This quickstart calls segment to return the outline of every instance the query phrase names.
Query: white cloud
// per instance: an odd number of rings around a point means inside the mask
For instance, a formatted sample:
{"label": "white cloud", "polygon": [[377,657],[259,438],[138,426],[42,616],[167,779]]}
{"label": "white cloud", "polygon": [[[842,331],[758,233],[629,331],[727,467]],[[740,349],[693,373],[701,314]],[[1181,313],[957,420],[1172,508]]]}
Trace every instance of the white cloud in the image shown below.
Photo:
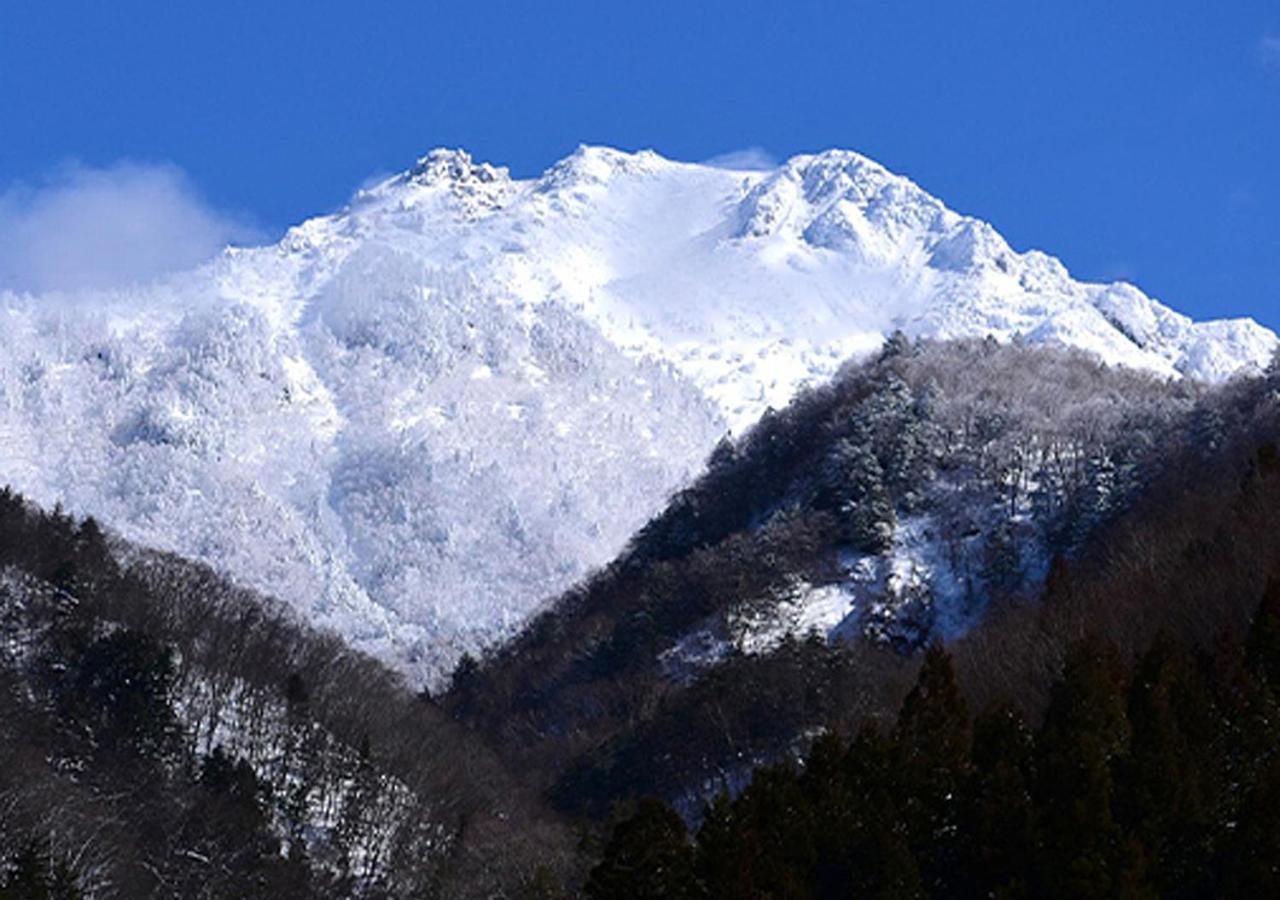
{"label": "white cloud", "polygon": [[118,287],[187,268],[206,260],[229,244],[254,239],[254,231],[241,221],[212,209],[200,196],[183,172],[174,165],[122,162],[102,169],[70,164],[37,185],[19,185],[0,193],[0,287],[36,292]]}
{"label": "white cloud", "polygon": [[778,161],[766,150],[758,146],[753,146],[716,155],[702,163],[717,168],[744,171],[765,171],[774,169],[778,167]]}
{"label": "white cloud", "polygon": [[1266,34],[1262,38],[1259,44],[1259,56],[1264,66],[1280,70],[1280,35]]}

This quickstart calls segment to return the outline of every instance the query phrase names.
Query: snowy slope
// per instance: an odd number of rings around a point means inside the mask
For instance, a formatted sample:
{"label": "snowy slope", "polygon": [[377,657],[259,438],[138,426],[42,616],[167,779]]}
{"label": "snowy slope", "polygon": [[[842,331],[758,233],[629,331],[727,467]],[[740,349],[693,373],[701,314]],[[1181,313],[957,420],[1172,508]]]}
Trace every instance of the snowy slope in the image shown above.
{"label": "snowy slope", "polygon": [[873,348],[893,328],[928,336],[991,335],[1082,346],[1115,363],[1214,380],[1266,363],[1276,337],[1250,320],[1196,324],[1126,285],[1082,285],[1044,253],[1017,253],[987,224],[956,214],[909,181],[852,152],[797,157],[771,173],[730,171],[600,148],[582,148],[535,180],[517,180],[458,151],[434,151],[410,170],[358,194],[344,211],[296,226],[275,246],[228,252],[195,272],[109,295],[0,298],[0,476],[37,500],[100,516],[134,540],[210,561],[247,583],[278,595],[419,679],[435,680],[461,655],[513,631],[534,607],[604,560],[693,473],[725,428],[744,429],[769,405],[781,406],[802,382],[828,377],[847,356]]}

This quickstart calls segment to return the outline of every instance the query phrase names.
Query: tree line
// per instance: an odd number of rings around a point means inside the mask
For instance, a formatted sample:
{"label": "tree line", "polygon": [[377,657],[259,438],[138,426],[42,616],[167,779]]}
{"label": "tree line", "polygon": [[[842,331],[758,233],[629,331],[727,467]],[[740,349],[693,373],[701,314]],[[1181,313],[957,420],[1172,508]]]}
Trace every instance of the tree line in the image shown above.
{"label": "tree line", "polygon": [[1280,579],[1272,578],[1245,639],[1226,632],[1209,651],[1188,645],[1165,631],[1132,663],[1103,638],[1090,636],[1070,646],[1040,722],[1030,722],[1015,706],[999,703],[973,716],[948,652],[937,644],[926,653],[919,675],[890,728],[868,723],[851,740],[829,731],[814,742],[801,764],[761,767],[738,797],[722,794],[706,808],[692,837],[679,816],[660,800],[644,799],[616,823],[585,890],[590,898],[769,898],[881,897],[1193,898],[1277,896],[1280,887]]}

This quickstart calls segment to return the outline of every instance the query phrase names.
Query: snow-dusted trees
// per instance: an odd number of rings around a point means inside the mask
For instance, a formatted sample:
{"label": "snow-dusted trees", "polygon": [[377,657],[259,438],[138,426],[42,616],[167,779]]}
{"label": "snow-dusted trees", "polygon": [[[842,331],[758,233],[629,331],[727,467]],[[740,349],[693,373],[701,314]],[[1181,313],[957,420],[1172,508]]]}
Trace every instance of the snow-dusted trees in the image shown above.
{"label": "snow-dusted trees", "polygon": [[838,510],[842,534],[847,542],[861,550],[873,553],[887,549],[892,539],[895,523],[893,504],[885,485],[885,476],[877,457],[866,444],[845,438],[835,445],[825,459],[822,477],[822,490],[831,505]]}
{"label": "snow-dusted trees", "polygon": [[9,492],[0,491],[0,897],[33,859],[54,879],[63,869],[86,896],[309,897],[490,896],[507,892],[538,864],[565,851],[557,828],[536,821],[532,804],[479,744],[382,666],[332,637],[310,632],[278,604],[231,586],[206,569],[168,557],[133,549],[129,566],[118,567],[100,530],[62,515],[42,515]]}

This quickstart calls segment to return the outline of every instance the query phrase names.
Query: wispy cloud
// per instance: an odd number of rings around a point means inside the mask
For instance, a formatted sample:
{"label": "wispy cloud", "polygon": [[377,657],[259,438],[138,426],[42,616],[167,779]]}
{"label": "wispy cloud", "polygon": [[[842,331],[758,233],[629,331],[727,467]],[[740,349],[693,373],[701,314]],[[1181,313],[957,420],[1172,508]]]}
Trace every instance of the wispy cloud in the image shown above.
{"label": "wispy cloud", "polygon": [[1280,70],[1280,35],[1274,34],[1266,34],[1261,38],[1258,48],[1259,59],[1265,67]]}
{"label": "wispy cloud", "polygon": [[173,165],[121,162],[102,169],[69,164],[35,185],[17,185],[0,193],[0,288],[39,291],[116,287],[149,279],[198,264],[229,244],[255,239],[256,233],[242,221],[209,207],[182,171]]}
{"label": "wispy cloud", "polygon": [[1104,266],[1100,273],[1101,280],[1106,283],[1117,282],[1123,282],[1134,283],[1138,276],[1137,267],[1128,261],[1116,260]]}
{"label": "wispy cloud", "polygon": [[717,168],[744,171],[765,171],[774,169],[778,167],[778,161],[766,150],[758,146],[753,146],[719,154],[704,161],[702,164]]}

